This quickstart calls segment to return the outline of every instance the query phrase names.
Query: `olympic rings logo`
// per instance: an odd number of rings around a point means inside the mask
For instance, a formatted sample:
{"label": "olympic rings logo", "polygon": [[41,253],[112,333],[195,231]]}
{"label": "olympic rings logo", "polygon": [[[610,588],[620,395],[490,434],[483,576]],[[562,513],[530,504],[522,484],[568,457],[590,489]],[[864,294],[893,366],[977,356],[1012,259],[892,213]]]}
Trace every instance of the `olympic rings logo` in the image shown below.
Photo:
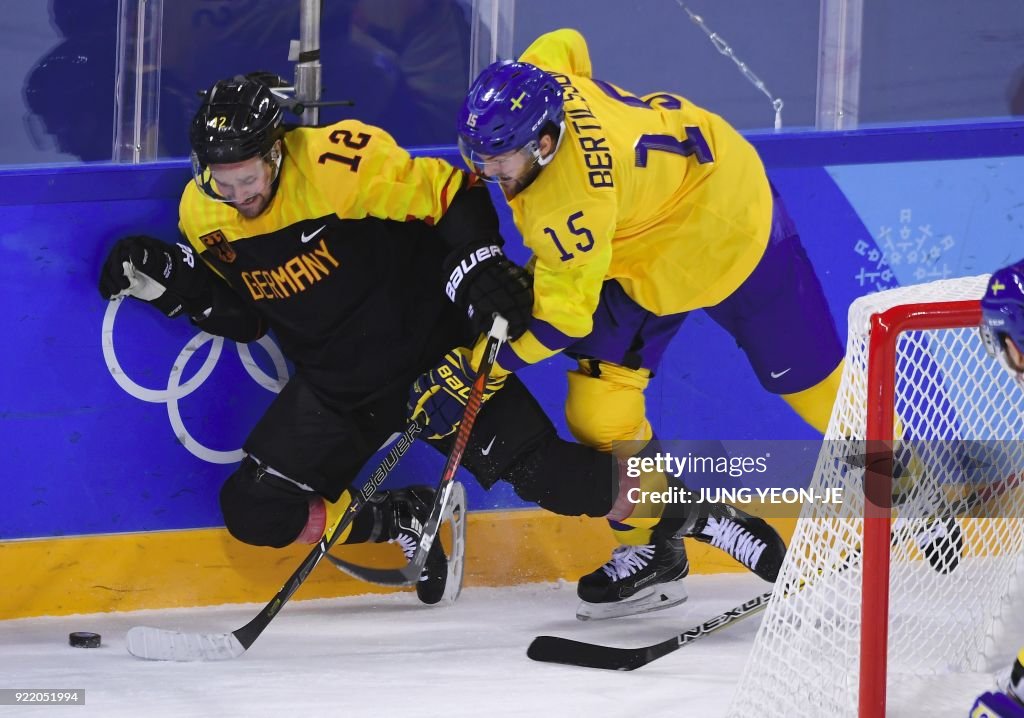
{"label": "olympic rings logo", "polygon": [[[108,303],[103,320],[101,334],[102,349],[106,365],[113,379],[128,394],[145,402],[165,404],[172,429],[180,442],[194,456],[214,464],[232,464],[242,460],[244,453],[241,448],[231,451],[221,451],[207,447],[194,438],[185,426],[177,403],[202,386],[215,367],[223,350],[224,338],[199,331],[183,348],[174,362],[165,388],[153,389],[142,386],[129,378],[119,363],[114,347],[113,334],[115,318],[122,301],[113,301]],[[279,348],[267,335],[256,342],[267,352],[274,366],[276,378],[269,375],[256,364],[247,345],[235,343],[243,367],[258,385],[277,394],[289,379],[284,357]],[[184,367],[195,352],[212,341],[210,350],[205,360],[194,376],[182,382]]]}

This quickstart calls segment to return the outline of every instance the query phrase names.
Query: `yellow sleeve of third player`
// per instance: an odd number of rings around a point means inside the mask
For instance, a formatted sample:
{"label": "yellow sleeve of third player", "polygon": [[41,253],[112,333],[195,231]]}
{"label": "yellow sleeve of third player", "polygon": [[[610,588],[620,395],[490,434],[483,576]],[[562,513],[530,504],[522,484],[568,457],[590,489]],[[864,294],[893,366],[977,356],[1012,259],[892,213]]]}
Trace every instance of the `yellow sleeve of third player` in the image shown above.
{"label": "yellow sleeve of third player", "polygon": [[519,60],[551,71],[582,76],[588,78],[592,76],[592,66],[586,41],[578,31],[571,29],[560,29],[540,36],[522,53]]}
{"label": "yellow sleeve of third player", "polygon": [[399,221],[422,220],[430,224],[438,222],[447,210],[454,196],[465,184],[466,174],[443,160],[434,158],[412,158],[385,130],[354,120],[346,120],[326,127],[292,130],[299,135],[295,139],[302,162],[302,170],[341,219],[361,219],[368,216]]}

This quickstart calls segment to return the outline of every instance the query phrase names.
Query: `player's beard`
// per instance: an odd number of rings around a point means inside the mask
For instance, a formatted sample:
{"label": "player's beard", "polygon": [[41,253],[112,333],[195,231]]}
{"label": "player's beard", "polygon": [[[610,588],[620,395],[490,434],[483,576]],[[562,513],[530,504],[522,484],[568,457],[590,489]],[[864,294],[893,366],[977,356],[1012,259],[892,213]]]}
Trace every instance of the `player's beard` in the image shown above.
{"label": "player's beard", "polygon": [[267,195],[261,193],[248,198],[244,201],[232,204],[238,212],[248,219],[254,218],[263,212],[270,200]]}
{"label": "player's beard", "polygon": [[534,181],[541,171],[542,167],[539,163],[535,162],[517,178],[504,178],[499,180],[500,185],[507,200],[511,200],[530,185]]}

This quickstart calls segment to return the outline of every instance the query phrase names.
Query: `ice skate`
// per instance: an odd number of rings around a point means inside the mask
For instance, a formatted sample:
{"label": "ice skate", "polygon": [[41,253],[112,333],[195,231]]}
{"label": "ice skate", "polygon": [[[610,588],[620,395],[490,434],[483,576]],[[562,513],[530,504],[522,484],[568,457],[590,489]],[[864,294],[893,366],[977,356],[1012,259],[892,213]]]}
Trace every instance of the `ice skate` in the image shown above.
{"label": "ice skate", "polygon": [[576,615],[579,620],[603,619],[643,613],[672,607],[686,601],[687,595],[682,579],[688,575],[689,565],[682,538],[664,537],[655,530],[651,544],[637,546],[623,545],[615,548],[610,560],[600,568],[580,579],[577,592],[581,600]]}

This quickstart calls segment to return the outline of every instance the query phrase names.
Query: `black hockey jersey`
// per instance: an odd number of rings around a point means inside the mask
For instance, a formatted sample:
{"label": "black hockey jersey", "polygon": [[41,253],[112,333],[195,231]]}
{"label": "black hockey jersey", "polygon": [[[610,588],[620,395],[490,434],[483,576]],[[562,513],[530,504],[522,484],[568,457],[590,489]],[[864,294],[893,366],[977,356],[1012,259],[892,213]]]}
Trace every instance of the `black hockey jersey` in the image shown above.
{"label": "black hockey jersey", "polygon": [[473,185],[470,176],[439,159],[411,158],[385,131],[348,119],[324,128],[293,128],[284,137],[284,155],[275,195],[261,215],[248,220],[230,205],[210,200],[192,183],[184,190],[179,211],[181,232],[202,258],[250,308],[268,320],[286,355],[322,394],[334,401],[354,407],[400,383],[406,386],[451,347],[471,340],[467,323],[444,295],[443,259],[453,248],[467,242],[490,238],[498,242],[497,218],[485,187]]}

